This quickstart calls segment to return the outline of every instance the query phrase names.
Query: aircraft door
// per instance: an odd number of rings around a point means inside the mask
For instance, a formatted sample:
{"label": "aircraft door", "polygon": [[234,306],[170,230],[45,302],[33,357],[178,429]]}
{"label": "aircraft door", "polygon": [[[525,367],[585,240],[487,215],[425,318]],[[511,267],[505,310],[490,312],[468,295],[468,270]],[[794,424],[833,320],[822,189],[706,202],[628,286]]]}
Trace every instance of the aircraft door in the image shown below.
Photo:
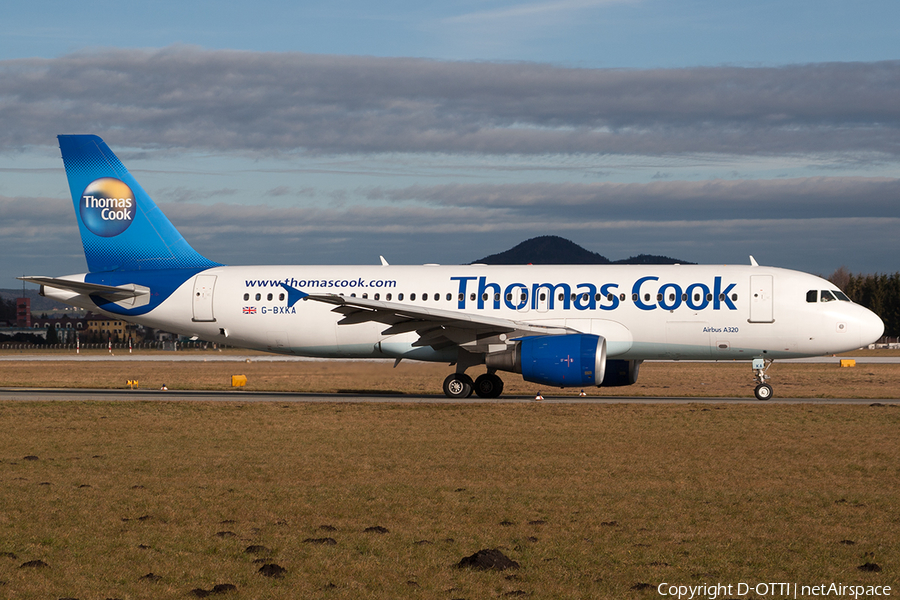
{"label": "aircraft door", "polygon": [[194,284],[192,308],[193,306],[193,322],[216,322],[213,310],[214,289],[217,277],[214,275],[198,275],[195,279]]}
{"label": "aircraft door", "polygon": [[754,323],[774,323],[773,306],[773,275],[753,275],[750,279],[750,313],[749,322]]}
{"label": "aircraft door", "polygon": [[514,288],[512,292],[513,297],[512,302],[517,308],[518,313],[525,313],[529,312],[530,304],[528,291],[527,287],[523,286]]}
{"label": "aircraft door", "polygon": [[534,298],[532,299],[532,303],[538,313],[544,313],[548,312],[550,303],[550,296],[553,292],[553,290],[546,287],[539,287],[534,290]]}
{"label": "aircraft door", "polygon": [[267,331],[267,337],[268,341],[267,350],[271,352],[284,353],[289,353],[293,354],[293,350],[291,350],[287,331]]}

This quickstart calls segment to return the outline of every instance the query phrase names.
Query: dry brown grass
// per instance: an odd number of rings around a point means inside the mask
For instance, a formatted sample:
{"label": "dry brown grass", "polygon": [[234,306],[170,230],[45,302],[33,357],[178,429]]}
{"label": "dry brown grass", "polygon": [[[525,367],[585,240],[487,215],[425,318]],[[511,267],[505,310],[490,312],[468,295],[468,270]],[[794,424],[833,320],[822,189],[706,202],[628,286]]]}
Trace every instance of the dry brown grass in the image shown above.
{"label": "dry brown grass", "polygon": [[[441,395],[441,381],[453,368],[443,364],[403,362],[395,370],[388,361],[261,362],[252,360],[248,363],[220,362],[158,362],[140,361],[118,362],[63,360],[50,362],[20,361],[0,361],[0,387],[37,387],[126,388],[126,381],[137,379],[143,389],[157,389],[164,384],[171,389],[193,389],[214,390],[231,389],[231,375],[246,374],[248,390],[324,393],[343,392],[394,392],[408,394]],[[587,388],[588,395],[606,396],[721,397],[752,397],[754,384],[749,363],[644,363],[637,385],[618,388]],[[896,398],[900,389],[900,364],[860,364],[853,368],[841,368],[832,364],[797,364],[776,362],[769,372],[777,397],[866,398]],[[519,375],[501,373],[505,383],[505,395],[533,396],[538,391],[554,396],[578,394],[578,389],[561,390],[524,382]],[[471,369],[473,377],[484,370]]]}
{"label": "dry brown grass", "polygon": [[[17,556],[0,558],[0,595],[11,598],[186,598],[191,590],[230,582],[239,588],[233,598],[495,598],[520,590],[535,598],[600,598],[657,597],[655,590],[631,591],[634,584],[777,581],[897,584],[900,568],[899,409],[891,406],[725,405],[321,405],[294,403],[6,402],[0,410],[0,550]],[[478,549],[498,547],[523,566],[515,575],[461,571],[452,565]],[[252,544],[264,544],[288,574],[282,581],[263,578],[244,549]],[[41,559],[51,566],[39,571],[18,568],[22,562]],[[304,538],[334,537],[335,546],[304,544]],[[860,573],[858,565],[877,562],[882,573]],[[376,524],[389,529],[385,535],[363,531]],[[157,584],[139,579],[150,572],[163,577]]]}

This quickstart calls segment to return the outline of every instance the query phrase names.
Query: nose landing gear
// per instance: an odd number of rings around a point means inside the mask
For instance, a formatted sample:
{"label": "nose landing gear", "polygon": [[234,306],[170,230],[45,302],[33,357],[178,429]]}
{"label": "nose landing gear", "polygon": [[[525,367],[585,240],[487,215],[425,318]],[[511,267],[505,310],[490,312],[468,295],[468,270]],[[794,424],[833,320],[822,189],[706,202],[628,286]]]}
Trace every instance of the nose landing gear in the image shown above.
{"label": "nose landing gear", "polygon": [[754,391],[755,395],[758,400],[763,401],[771,399],[773,395],[773,387],[766,382],[770,377],[766,373],[773,361],[770,359],[754,358],[752,362],[752,368],[754,372],[754,379],[757,385]]}

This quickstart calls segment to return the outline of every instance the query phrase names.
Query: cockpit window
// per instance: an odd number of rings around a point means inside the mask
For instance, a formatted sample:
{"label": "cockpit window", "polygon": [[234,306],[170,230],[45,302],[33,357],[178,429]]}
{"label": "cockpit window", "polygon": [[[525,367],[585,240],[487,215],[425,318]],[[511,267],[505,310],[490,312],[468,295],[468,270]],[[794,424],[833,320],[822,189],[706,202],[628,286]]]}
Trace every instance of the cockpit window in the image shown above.
{"label": "cockpit window", "polygon": [[839,290],[809,290],[806,295],[806,301],[809,303],[816,303],[817,301],[828,302],[837,300],[850,302],[851,300],[844,293]]}

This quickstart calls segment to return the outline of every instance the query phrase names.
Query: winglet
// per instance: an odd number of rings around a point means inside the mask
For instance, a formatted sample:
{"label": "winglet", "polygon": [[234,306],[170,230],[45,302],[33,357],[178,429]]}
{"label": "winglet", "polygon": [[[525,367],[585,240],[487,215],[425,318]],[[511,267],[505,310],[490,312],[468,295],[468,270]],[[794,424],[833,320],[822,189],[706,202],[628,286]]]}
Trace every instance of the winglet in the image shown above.
{"label": "winglet", "polygon": [[381,255],[379,256],[382,266],[389,266],[389,265],[388,261],[384,258],[385,257]]}
{"label": "winglet", "polygon": [[753,256],[751,255],[749,256],[751,265],[752,266],[756,267],[759,266],[757,262]]}

